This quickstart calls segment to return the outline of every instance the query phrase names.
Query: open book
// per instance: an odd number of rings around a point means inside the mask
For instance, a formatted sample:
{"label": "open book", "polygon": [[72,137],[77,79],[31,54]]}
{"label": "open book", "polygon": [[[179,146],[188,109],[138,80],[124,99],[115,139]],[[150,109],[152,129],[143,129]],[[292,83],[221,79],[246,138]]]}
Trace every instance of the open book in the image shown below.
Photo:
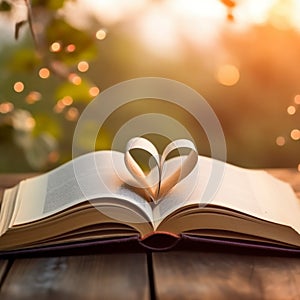
{"label": "open book", "polygon": [[[300,249],[300,202],[289,185],[275,178],[264,171],[243,169],[208,157],[199,156],[193,144],[186,140],[177,140],[168,145],[161,156],[150,142],[142,138],[135,138],[129,141],[125,154],[115,151],[99,151],[83,155],[45,174],[22,181],[15,187],[5,190],[1,205],[0,218],[0,254],[27,249],[41,249],[45,247],[56,247],[94,241],[107,241],[132,237],[143,240],[159,232],[179,239],[183,236],[215,238],[226,240],[277,246],[285,248]],[[150,168],[148,174],[135,159],[134,151],[139,149],[148,154]],[[167,159],[177,149],[181,155]],[[219,176],[214,175],[215,169]]]}

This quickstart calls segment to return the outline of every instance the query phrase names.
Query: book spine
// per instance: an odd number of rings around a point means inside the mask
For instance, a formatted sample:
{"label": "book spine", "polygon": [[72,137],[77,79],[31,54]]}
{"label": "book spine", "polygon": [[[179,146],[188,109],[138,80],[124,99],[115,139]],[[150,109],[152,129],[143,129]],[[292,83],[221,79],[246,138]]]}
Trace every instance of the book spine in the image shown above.
{"label": "book spine", "polygon": [[169,250],[175,247],[180,240],[182,236],[173,233],[162,231],[155,231],[151,233],[144,236],[139,239],[139,243],[145,248],[152,251],[164,251]]}

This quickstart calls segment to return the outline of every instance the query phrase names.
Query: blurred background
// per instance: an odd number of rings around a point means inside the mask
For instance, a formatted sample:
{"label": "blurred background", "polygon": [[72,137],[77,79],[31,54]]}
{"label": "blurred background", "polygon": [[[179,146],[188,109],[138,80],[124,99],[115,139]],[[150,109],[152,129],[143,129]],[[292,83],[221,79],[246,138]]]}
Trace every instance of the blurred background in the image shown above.
{"label": "blurred background", "polygon": [[[228,161],[241,166],[254,168],[285,167],[300,168],[300,0],[63,0],[33,0],[29,8],[24,0],[1,0],[0,5],[0,172],[46,171],[71,159],[73,132],[81,112],[101,91],[121,81],[144,76],[157,76],[173,79],[184,83],[199,92],[213,108],[223,127],[228,149]],[[202,136],[192,117],[185,111],[168,107],[157,101],[147,101],[122,108],[104,124],[100,131],[101,140],[97,144],[97,149],[109,149],[115,133],[122,124],[132,116],[151,111],[170,115],[193,131],[200,154],[209,155],[207,142]]]}

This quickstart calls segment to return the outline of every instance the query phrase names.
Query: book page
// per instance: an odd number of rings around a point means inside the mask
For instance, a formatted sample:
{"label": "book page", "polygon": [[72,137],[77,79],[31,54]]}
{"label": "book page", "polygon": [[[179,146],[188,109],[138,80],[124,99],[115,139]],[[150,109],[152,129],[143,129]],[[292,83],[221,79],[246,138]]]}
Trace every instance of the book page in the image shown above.
{"label": "book page", "polygon": [[75,160],[65,164],[56,169],[51,171],[46,174],[29,179],[21,182],[17,201],[18,205],[18,209],[15,215],[14,225],[29,222],[51,215],[69,207],[90,199],[104,198],[113,203],[113,198],[120,199],[127,201],[144,211],[150,220],[152,219],[152,211],[151,207],[143,198],[124,186],[123,178],[129,176],[124,163],[123,154],[115,151],[98,151],[100,152],[90,153],[77,158]]}
{"label": "book page", "polygon": [[[289,184],[281,181],[264,171],[246,169],[234,166],[226,163],[222,179],[219,183],[214,195],[211,199],[204,199],[205,191],[210,185],[217,185],[213,182],[214,178],[209,176],[211,175],[213,159],[199,156],[197,169],[183,181],[178,184],[156,207],[154,213],[154,218],[156,221],[156,226],[168,215],[180,207],[192,204],[206,205],[207,204],[219,205],[227,208],[236,210],[264,220],[290,226],[300,234],[300,203]],[[168,163],[176,164],[175,158]]]}

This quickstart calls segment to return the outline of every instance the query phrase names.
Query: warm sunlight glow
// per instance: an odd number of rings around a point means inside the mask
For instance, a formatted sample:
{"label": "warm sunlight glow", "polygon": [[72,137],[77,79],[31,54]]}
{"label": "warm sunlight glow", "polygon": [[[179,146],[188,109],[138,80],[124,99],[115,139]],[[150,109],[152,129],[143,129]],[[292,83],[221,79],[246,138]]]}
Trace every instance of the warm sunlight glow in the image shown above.
{"label": "warm sunlight glow", "polygon": [[236,84],[239,80],[240,78],[240,74],[238,68],[235,66],[230,64],[226,64],[219,67],[219,68],[216,75],[217,81],[226,86],[232,86]]}
{"label": "warm sunlight glow", "polygon": [[219,26],[226,20],[226,7],[218,0],[203,1],[195,0],[173,0],[169,1],[156,2],[141,14],[133,24],[132,31],[136,32],[136,36],[145,47],[156,54],[162,56],[166,56],[171,58],[179,55],[184,44],[182,42],[182,36],[189,42],[197,46],[209,45],[216,37]]}
{"label": "warm sunlight glow", "polygon": [[261,24],[267,21],[268,15],[269,10],[276,0],[246,0],[248,1],[244,1],[238,2],[238,3],[234,10],[234,14],[236,18],[237,22],[241,22],[245,24]]}
{"label": "warm sunlight glow", "polygon": [[82,0],[78,1],[79,9],[86,12],[86,13],[91,14],[101,21],[101,23],[110,25],[116,23],[129,17],[133,17],[137,13],[142,10],[149,2],[148,0],[125,0],[127,1],[121,0]]}
{"label": "warm sunlight glow", "polygon": [[299,1],[275,1],[271,9],[270,10],[270,14],[269,21],[276,29],[281,30],[286,30],[293,27],[299,27],[297,17],[299,20],[299,13],[295,12],[300,9],[296,7],[299,6]]}
{"label": "warm sunlight glow", "polygon": [[[180,55],[184,40],[202,50],[204,46],[214,47],[218,41],[220,32],[224,30],[242,30],[256,24],[262,25],[267,23],[279,30],[293,28],[300,30],[300,0],[252,0],[234,1],[236,5],[232,12],[235,22],[228,22],[228,11],[222,0],[168,0],[160,1],[138,0],[80,0],[66,3],[64,11],[69,20],[80,27],[88,27],[90,23],[88,20],[91,15],[107,28],[119,23],[123,24],[124,32],[137,39],[149,50],[160,56],[172,57]],[[99,29],[96,33],[96,39],[101,40],[106,39],[106,29]]]}

